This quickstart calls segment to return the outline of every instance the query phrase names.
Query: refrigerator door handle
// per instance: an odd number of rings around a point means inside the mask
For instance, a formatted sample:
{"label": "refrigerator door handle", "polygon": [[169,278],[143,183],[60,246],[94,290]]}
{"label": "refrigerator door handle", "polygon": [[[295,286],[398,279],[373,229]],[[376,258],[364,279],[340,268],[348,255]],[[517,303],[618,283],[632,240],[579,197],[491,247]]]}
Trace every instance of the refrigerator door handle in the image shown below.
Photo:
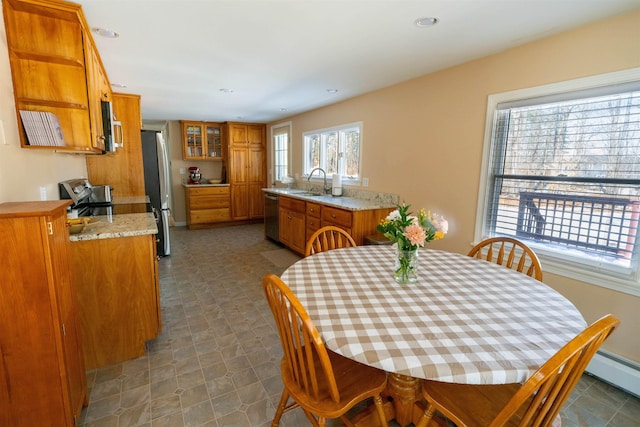
{"label": "refrigerator door handle", "polygon": [[165,256],[170,255],[170,240],[169,235],[170,231],[169,226],[169,221],[170,209],[162,209],[162,225],[165,237],[164,242],[164,252]]}

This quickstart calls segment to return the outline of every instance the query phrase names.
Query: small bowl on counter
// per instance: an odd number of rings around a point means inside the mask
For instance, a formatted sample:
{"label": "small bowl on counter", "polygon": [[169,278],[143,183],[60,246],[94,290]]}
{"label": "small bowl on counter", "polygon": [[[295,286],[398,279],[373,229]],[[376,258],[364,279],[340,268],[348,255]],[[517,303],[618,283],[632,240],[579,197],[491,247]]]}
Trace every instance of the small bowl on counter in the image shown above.
{"label": "small bowl on counter", "polygon": [[208,182],[210,184],[220,184],[222,183],[222,179],[209,179]]}
{"label": "small bowl on counter", "polygon": [[100,221],[96,218],[92,217],[78,217],[80,218],[67,219],[67,225],[69,226],[69,230],[70,234],[78,234],[82,232],[91,224],[93,224]]}

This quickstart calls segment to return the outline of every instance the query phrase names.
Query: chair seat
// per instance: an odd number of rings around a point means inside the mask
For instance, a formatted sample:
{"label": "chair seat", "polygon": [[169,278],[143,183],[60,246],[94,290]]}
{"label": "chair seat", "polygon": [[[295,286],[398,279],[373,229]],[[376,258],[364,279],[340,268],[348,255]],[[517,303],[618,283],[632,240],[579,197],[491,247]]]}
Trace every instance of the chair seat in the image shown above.
{"label": "chair seat", "polygon": [[[490,424],[509,401],[521,386],[521,384],[487,385],[471,385],[439,382],[435,381],[424,381],[423,386],[428,388],[428,393],[433,403],[437,403],[439,411],[456,423],[470,427],[485,427]],[[517,422],[511,421],[504,426],[518,426]]]}
{"label": "chair seat", "polygon": [[330,418],[336,418],[344,414],[346,408],[350,408],[368,397],[372,397],[382,392],[386,386],[386,372],[354,361],[329,350],[327,350],[335,376],[337,386],[340,391],[340,401],[336,403],[332,400],[326,383],[320,382],[319,400],[311,399],[309,395],[297,386],[285,360],[281,361],[281,370],[283,382],[292,396],[301,406],[305,406],[313,413],[321,413]]}
{"label": "chair seat", "polygon": [[559,350],[522,384],[486,385],[475,385],[448,383],[426,380],[422,384],[422,394],[427,402],[427,408],[416,427],[426,427],[436,410],[452,421],[459,427],[469,427],[538,426],[547,427],[561,425],[560,410],[593,356],[602,343],[620,323],[619,319],[612,315],[606,315],[581,332]]}
{"label": "chair seat", "polygon": [[[438,402],[440,411],[448,418],[461,425],[469,427],[485,427],[490,424],[518,390],[522,384],[484,385],[470,385],[429,381],[424,381],[424,385],[428,387],[429,393],[434,402]],[[504,427],[519,427],[521,417],[532,398],[529,398],[513,418],[506,423]],[[559,414],[554,420],[552,427],[562,427],[562,422]]]}

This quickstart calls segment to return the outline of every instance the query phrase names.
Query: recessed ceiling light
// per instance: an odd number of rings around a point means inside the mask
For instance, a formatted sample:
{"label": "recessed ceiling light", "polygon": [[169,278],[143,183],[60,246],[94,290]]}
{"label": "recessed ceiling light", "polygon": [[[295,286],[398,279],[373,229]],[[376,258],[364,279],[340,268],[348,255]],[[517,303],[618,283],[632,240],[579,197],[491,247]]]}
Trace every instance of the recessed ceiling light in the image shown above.
{"label": "recessed ceiling light", "polygon": [[416,26],[421,27],[429,27],[434,25],[438,23],[439,19],[435,17],[422,17],[424,18],[420,18],[415,21],[414,22]]}
{"label": "recessed ceiling light", "polygon": [[111,83],[112,88],[113,87],[120,88],[126,88],[127,86],[126,84],[120,83]]}
{"label": "recessed ceiling light", "polygon": [[119,37],[119,33],[113,30],[104,28],[97,27],[92,29],[94,33],[104,37],[111,38],[115,38]]}
{"label": "recessed ceiling light", "polygon": [[227,88],[223,88],[219,89],[220,92],[227,93],[231,93],[235,92],[231,89]]}
{"label": "recessed ceiling light", "polygon": [[285,112],[288,111],[287,108],[281,108],[280,110],[281,112]]}
{"label": "recessed ceiling light", "polygon": [[338,91],[338,89],[327,89],[327,92],[330,93],[337,93]]}

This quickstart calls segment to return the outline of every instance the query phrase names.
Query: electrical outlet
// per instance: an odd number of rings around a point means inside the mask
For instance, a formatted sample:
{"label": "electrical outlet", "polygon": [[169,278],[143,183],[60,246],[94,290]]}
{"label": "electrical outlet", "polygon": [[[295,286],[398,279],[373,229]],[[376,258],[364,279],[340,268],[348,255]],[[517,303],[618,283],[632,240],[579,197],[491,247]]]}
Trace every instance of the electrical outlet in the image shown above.
{"label": "electrical outlet", "polygon": [[362,181],[362,185],[365,187],[367,187],[369,185],[369,181],[368,177],[364,177]]}
{"label": "electrical outlet", "polygon": [[180,168],[179,171],[180,174],[182,175],[186,174],[186,168]]}
{"label": "electrical outlet", "polygon": [[40,200],[43,201],[47,200],[47,196],[46,187],[42,186],[41,185],[39,189],[40,191]]}

